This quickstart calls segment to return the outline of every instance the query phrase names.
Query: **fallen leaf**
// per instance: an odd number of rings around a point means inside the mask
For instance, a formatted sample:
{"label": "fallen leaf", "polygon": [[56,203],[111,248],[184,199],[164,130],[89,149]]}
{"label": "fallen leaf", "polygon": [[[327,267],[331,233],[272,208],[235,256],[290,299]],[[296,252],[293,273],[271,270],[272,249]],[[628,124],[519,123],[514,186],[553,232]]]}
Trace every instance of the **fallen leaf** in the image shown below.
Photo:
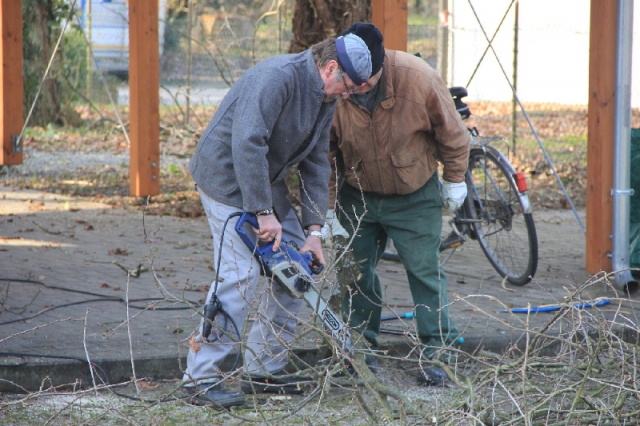
{"label": "fallen leaf", "polygon": [[31,200],[29,200],[29,205],[28,210],[33,211],[40,211],[45,210],[45,206],[44,202],[34,202]]}
{"label": "fallen leaf", "polygon": [[108,253],[110,255],[127,255],[129,254],[127,250],[126,249],[118,248],[114,249],[116,250],[109,250]]}
{"label": "fallen leaf", "polygon": [[137,383],[140,388],[147,389],[154,389],[160,386],[160,384],[157,384],[153,385],[147,382],[143,381],[140,381]]}
{"label": "fallen leaf", "polygon": [[106,283],[104,283],[99,287],[104,288],[110,288],[112,287],[108,284]]}
{"label": "fallen leaf", "polygon": [[200,351],[201,347],[200,343],[196,341],[196,337],[197,336],[193,335],[188,339],[189,346],[193,353],[197,353]]}

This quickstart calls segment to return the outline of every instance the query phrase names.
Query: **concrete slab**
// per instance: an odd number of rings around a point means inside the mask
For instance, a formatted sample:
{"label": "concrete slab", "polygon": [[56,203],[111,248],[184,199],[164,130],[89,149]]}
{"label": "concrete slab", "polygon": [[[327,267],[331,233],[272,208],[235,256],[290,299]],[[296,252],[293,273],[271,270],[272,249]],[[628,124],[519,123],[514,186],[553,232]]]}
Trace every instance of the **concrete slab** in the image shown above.
{"label": "concrete slab", "polygon": [[[102,204],[43,192],[4,187],[0,191],[0,354],[0,391],[14,392],[23,389],[37,389],[45,378],[56,384],[91,380],[87,364],[89,360],[104,369],[112,382],[129,378],[135,373],[136,377],[181,378],[190,333],[200,322],[194,308],[202,303],[213,276],[213,253],[208,225],[204,219],[187,219],[143,215],[142,211],[125,211]],[[548,322],[550,314],[519,315],[499,312],[505,307],[560,303],[591,278],[584,270],[585,238],[571,211],[541,211],[534,214],[540,243],[540,263],[535,281],[523,287],[502,287],[502,281],[487,260],[476,242],[470,241],[457,251],[445,267],[452,315],[465,339],[464,350],[473,351],[480,347],[498,351],[523,338],[525,330],[534,331]],[[403,266],[383,260],[379,266],[386,306],[383,315],[411,311],[412,303]],[[411,321],[384,323],[387,333],[381,339],[384,348],[404,357],[412,348],[411,337],[401,335],[414,330]],[[319,356],[317,337],[308,333],[296,343],[298,356],[308,359]],[[603,280],[585,290],[584,297],[616,297]],[[306,306],[299,317],[309,318],[312,312]],[[187,300],[195,307],[177,303],[173,300]],[[624,309],[634,310],[633,304],[625,304]]]}

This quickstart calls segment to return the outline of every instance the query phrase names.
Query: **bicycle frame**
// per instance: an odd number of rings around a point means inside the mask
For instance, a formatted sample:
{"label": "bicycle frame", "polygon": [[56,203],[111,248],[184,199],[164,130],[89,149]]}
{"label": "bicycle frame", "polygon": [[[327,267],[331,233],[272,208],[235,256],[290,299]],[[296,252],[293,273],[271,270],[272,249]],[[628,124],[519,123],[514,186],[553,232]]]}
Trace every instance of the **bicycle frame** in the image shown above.
{"label": "bicycle frame", "polygon": [[[480,136],[476,128],[467,128],[471,137],[469,167],[465,174],[467,185],[467,196],[461,207],[454,211],[454,216],[448,221],[452,229],[447,236],[443,233],[439,252],[449,251],[439,262],[443,267],[458,248],[466,242],[467,236],[478,241],[484,253],[494,268],[513,285],[524,285],[531,281],[537,268],[538,258],[538,244],[532,215],[533,211],[527,191],[526,180],[523,173],[517,172],[506,155],[492,145],[496,142],[503,142],[508,150],[509,144],[506,138],[499,136],[488,137]],[[466,88],[454,87],[450,90],[457,109],[464,121],[470,114],[469,107],[461,100],[467,95]],[[387,260],[399,261],[399,254],[386,250],[382,257]]]}
{"label": "bicycle frame", "polygon": [[[515,180],[514,176],[517,172],[505,155],[491,144],[492,142],[500,140],[506,142],[506,139],[502,137],[484,138],[471,136],[471,149],[478,148],[482,149],[484,151],[489,151],[509,172],[509,178],[517,188],[518,186]],[[518,195],[523,207],[523,213],[529,214],[532,213],[532,207],[527,193],[518,191]],[[495,186],[495,181],[491,183]],[[500,196],[502,197],[502,195],[499,191]],[[503,199],[502,201],[507,201]]]}

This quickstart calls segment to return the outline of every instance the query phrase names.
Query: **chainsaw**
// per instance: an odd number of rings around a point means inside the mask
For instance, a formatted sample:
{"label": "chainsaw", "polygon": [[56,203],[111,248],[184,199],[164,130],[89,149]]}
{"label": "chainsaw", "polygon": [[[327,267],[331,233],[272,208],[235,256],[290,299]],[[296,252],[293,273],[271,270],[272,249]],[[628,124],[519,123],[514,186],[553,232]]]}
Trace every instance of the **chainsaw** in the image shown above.
{"label": "chainsaw", "polygon": [[291,297],[298,299],[303,298],[308,305],[322,320],[325,327],[341,343],[341,347],[349,353],[352,348],[350,333],[338,315],[331,310],[320,296],[313,284],[312,274],[317,275],[323,271],[324,265],[314,260],[310,253],[299,253],[296,243],[282,238],[278,250],[273,251],[273,242],[269,242],[263,245],[258,245],[244,230],[245,224],[257,229],[259,225],[255,215],[243,212],[236,224],[235,229],[242,240],[262,264],[261,274],[272,279],[284,288]]}

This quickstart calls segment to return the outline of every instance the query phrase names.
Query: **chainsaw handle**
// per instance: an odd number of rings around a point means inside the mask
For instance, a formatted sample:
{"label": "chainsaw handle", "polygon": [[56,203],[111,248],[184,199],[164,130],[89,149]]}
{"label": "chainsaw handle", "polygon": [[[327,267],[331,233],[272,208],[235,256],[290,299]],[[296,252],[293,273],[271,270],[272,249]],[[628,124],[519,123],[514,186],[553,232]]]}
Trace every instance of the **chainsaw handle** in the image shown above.
{"label": "chainsaw handle", "polygon": [[[243,212],[235,226],[236,231],[240,237],[250,250],[252,250],[259,259],[263,257],[270,258],[273,254],[273,242],[270,242],[261,247],[256,244],[243,228],[246,223],[257,229],[259,225],[257,218],[253,213]],[[311,273],[318,275],[324,270],[325,265],[313,259],[311,253],[299,253]],[[281,244],[286,245],[287,241],[283,238]]]}
{"label": "chainsaw handle", "polygon": [[244,230],[243,226],[247,223],[255,228],[259,228],[257,217],[251,213],[243,212],[237,222],[235,226],[236,231],[240,237],[250,250],[256,252],[260,255],[263,254],[258,246],[255,241],[254,242]]}
{"label": "chainsaw handle", "polygon": [[325,266],[325,264],[323,264],[317,261],[312,259],[309,266],[311,271],[313,274],[318,275],[324,270]]}

